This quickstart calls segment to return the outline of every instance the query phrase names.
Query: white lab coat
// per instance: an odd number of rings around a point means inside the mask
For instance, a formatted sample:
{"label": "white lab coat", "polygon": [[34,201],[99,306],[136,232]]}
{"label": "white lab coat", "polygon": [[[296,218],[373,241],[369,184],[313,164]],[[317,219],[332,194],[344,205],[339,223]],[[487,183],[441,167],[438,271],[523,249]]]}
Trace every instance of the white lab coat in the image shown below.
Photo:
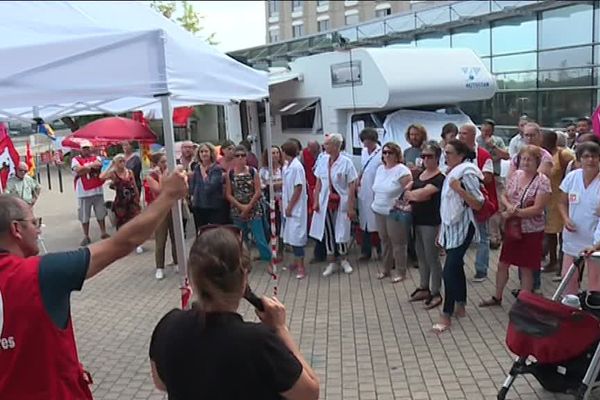
{"label": "white lab coat", "polygon": [[[349,243],[351,235],[351,221],[348,216],[349,185],[357,180],[358,175],[351,159],[340,154],[338,158],[331,167],[331,171],[332,185],[340,197],[340,202],[335,222],[335,243]],[[321,241],[324,237],[325,222],[330,189],[329,188],[329,162],[330,156],[324,153],[315,167],[315,176],[321,181],[321,189],[319,195],[319,213],[314,211],[309,235],[317,240]]]}
{"label": "white lab coat", "polygon": [[[296,157],[288,165],[284,166],[282,174],[283,178],[282,199],[282,215],[284,219],[283,232],[283,242],[292,246],[298,247],[302,247],[307,244],[308,202],[307,187],[304,167]],[[298,201],[292,210],[291,217],[285,215],[288,205],[292,198],[295,189],[298,185],[302,185],[302,192]]]}
{"label": "white lab coat", "polygon": [[378,167],[382,164],[381,151],[381,147],[377,145],[377,148],[369,155],[367,148],[363,148],[361,156],[362,176],[361,174],[360,187],[357,195],[360,225],[362,231],[377,232],[376,222],[375,221],[375,215],[371,208],[374,198],[374,194],[372,188]]}

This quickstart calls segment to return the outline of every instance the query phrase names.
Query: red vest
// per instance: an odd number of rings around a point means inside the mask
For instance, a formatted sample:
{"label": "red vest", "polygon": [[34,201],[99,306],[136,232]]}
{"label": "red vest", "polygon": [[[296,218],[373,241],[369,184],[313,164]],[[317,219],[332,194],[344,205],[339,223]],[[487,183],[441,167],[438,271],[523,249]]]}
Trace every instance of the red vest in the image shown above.
{"label": "red vest", "polygon": [[[498,201],[496,188],[495,177],[492,178],[491,182],[487,183],[483,183],[488,193],[490,201],[495,205],[496,210],[498,210]],[[480,146],[477,146],[477,164],[480,170],[483,172],[483,168],[485,164],[488,159],[492,162],[492,158],[489,152]]]}
{"label": "red vest", "polygon": [[39,283],[39,267],[40,257],[21,258],[7,253],[0,253],[0,399],[31,400],[90,400],[92,396],[81,365],[78,359],[71,317],[65,330],[57,328],[44,308]]}
{"label": "red vest", "polygon": [[[100,170],[91,170],[88,174],[81,176],[76,176],[74,182],[76,186],[77,180],[81,179],[81,182],[84,190],[88,191],[102,186],[104,182],[99,178]],[[98,160],[96,156],[92,156],[85,158],[80,156],[74,157],[81,166],[82,166],[88,163],[92,163]]]}

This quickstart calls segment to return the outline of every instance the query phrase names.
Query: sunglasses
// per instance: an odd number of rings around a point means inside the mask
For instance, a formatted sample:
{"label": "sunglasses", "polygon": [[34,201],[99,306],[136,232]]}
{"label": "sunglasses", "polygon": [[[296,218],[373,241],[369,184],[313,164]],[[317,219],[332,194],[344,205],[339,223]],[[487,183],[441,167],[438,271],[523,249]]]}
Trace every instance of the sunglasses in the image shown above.
{"label": "sunglasses", "polygon": [[36,228],[40,228],[42,225],[42,219],[40,216],[39,218],[23,219],[17,219],[14,221],[23,222],[32,222],[33,224]]}
{"label": "sunglasses", "polygon": [[382,151],[382,154],[385,155],[393,155],[397,154],[393,151],[387,150]]}

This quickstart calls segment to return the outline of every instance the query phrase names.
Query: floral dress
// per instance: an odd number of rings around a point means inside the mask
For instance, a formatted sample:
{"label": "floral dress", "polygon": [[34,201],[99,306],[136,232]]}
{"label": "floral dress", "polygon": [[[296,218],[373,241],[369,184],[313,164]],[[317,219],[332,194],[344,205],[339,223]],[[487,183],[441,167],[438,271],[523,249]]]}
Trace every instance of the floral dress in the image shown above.
{"label": "floral dress", "polygon": [[115,172],[112,177],[113,185],[116,192],[115,198],[113,202],[112,209],[116,217],[116,225],[117,229],[140,213],[141,209],[139,202],[139,193],[137,189],[134,175],[130,170],[126,170],[126,176],[124,179]]}

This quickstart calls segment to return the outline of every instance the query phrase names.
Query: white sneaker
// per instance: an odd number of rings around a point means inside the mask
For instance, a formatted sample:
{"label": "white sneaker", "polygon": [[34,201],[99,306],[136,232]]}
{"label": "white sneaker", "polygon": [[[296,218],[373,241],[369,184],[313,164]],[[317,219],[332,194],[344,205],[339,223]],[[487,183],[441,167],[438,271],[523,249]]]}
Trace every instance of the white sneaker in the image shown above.
{"label": "white sneaker", "polygon": [[136,249],[136,253],[138,254],[142,254],[144,250],[141,246],[138,246]]}
{"label": "white sneaker", "polygon": [[155,278],[158,280],[162,280],[164,277],[164,269],[162,268],[158,268],[156,269]]}
{"label": "white sneaker", "polygon": [[349,262],[346,260],[342,260],[341,262],[341,266],[344,272],[344,273],[349,274],[353,272],[353,269]]}
{"label": "white sneaker", "polygon": [[322,275],[325,277],[327,277],[331,275],[335,272],[336,272],[338,268],[337,264],[332,262],[326,268]]}

